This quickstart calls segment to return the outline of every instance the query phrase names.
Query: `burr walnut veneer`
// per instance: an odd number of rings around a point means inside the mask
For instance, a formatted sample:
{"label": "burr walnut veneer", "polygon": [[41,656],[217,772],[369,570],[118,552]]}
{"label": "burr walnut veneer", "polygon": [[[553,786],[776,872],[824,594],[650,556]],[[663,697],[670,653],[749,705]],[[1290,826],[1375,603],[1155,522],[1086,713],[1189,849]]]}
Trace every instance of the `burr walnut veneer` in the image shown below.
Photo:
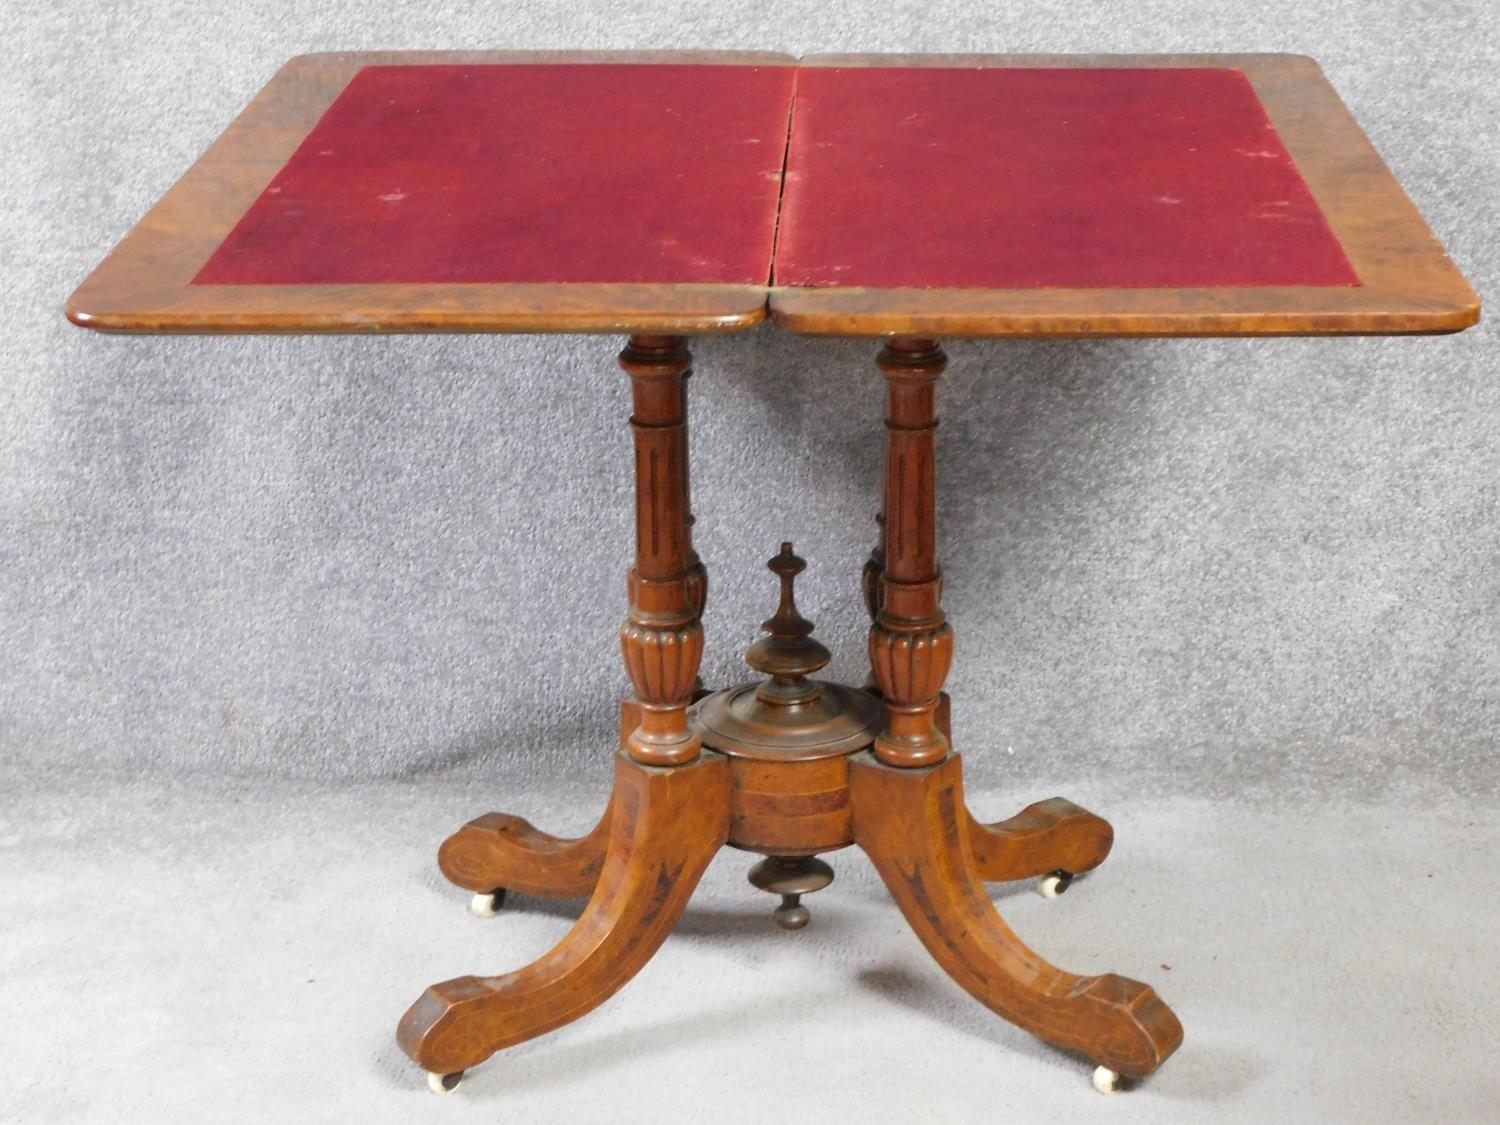
{"label": "burr walnut veneer", "polygon": [[[790,56],[718,52],[633,54],[404,52],[294,58],[75,293],[67,314],[84,327],[123,332],[614,332],[628,337],[619,361],[631,383],[636,525],[620,650],[635,692],[622,706],[613,795],[593,832],[574,840],[551,836],[513,815],[488,812],[460,828],[439,849],[441,871],[492,914],[508,891],[588,900],[567,938],[537,962],[501,976],[466,976],[429,987],[399,1021],[398,1043],[441,1090],[492,1053],[575,1020],[623,986],[668,936],[712,857],[724,845],[763,855],[750,881],[782,898],[775,920],[797,930],[811,917],[801,900],[833,879],[820,855],[858,844],[870,857],[913,930],[955,982],[1000,1015],[1095,1064],[1101,1089],[1153,1073],[1183,1041],[1179,1021],[1150,986],[1108,973],[1081,977],[1053,966],[1019,940],[994,909],[985,882],[1038,877],[1053,895],[1110,853],[1110,825],[1060,797],[991,825],[969,814],[944,691],[955,635],[943,612],[934,487],[942,335],[1096,336],[1454,332],[1477,320],[1478,301],[1311,60],[1293,56]],[[795,606],[795,578],[805,565],[787,542],[771,560],[780,602],[746,659],[759,677],[710,693],[698,679],[708,572],[693,546],[688,439],[689,335],[749,327],[768,313],[791,331],[882,337],[876,361],[885,395],[884,477],[875,544],[860,580],[869,617],[869,682],[860,688],[815,679],[830,657]]]}

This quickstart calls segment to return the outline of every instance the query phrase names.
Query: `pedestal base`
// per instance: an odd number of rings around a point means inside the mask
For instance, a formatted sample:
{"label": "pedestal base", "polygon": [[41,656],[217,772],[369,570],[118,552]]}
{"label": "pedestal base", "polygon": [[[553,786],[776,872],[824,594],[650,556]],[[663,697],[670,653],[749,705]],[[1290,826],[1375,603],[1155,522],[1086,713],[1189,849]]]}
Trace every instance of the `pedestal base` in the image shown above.
{"label": "pedestal base", "polygon": [[[920,769],[890,767],[863,750],[822,759],[766,761],[705,752],[690,766],[647,767],[620,753],[611,805],[593,832],[573,841],[547,836],[518,818],[492,813],[471,822],[442,845],[439,862],[449,879],[473,891],[510,888],[553,897],[591,896],[581,917],[559,947],[524,969],[499,977],[462,977],[430,988],[401,1019],[397,1042],[418,1065],[454,1085],[453,1075],[508,1047],[576,1019],[612,995],[644,965],[673,927],[713,854],[724,844],[786,858],[789,879],[802,873],[805,858],[856,842],[867,852],[914,931],[955,982],[1000,1016],[1120,1077],[1139,1078],[1151,1073],[1180,1045],[1183,1028],[1150,986],[1115,975],[1081,976],[1056,968],[1027,947],[1000,918],[983,883],[1089,870],[1106,857],[1113,836],[1105,821],[1060,798],[1034,804],[1007,821],[985,826],[964,805],[960,756]],[[762,883],[777,893],[804,894],[828,883],[826,877],[781,888],[768,872]]]}
{"label": "pedestal base", "polygon": [[461,1072],[496,1052],[579,1018],[618,990],[644,965],[674,926],[710,859],[725,845],[766,855],[751,875],[756,886],[784,896],[778,920],[797,930],[811,917],[800,898],[829,884],[833,870],[814,857],[857,843],[869,855],[910,925],[949,975],[981,1003],[1038,1037],[1092,1061],[1100,1090],[1152,1073],[1182,1042],[1182,1026],[1149,986],[1116,975],[1080,976],[1056,968],[1023,944],[996,912],[982,883],[1041,876],[1054,894],[1107,856],[1113,837],[1108,823],[1058,797],[997,824],[979,824],[964,805],[961,759],[952,753],[945,682],[953,652],[953,632],[943,614],[934,528],[935,382],[947,361],[931,339],[891,339],[877,361],[888,385],[885,489],[879,542],[864,570],[873,688],[861,690],[811,679],[831,658],[795,606],[793,582],[805,565],[788,541],[767,565],[781,581],[781,603],[745,659],[766,680],[699,698],[706,574],[691,546],[686,431],[687,350],[680,338],[636,336],[620,356],[632,379],[636,460],[636,561],[627,582],[631,605],[620,641],[636,699],[623,705],[614,794],[596,829],[579,839],[553,838],[514,816],[492,813],[469,823],[443,845],[438,860],[448,879],[476,893],[479,914],[495,913],[507,888],[556,897],[590,896],[582,915],[561,944],[533,964],[504,976],[458,978],[429,988],[400,1021],[398,1043],[442,1091],[452,1090]]}

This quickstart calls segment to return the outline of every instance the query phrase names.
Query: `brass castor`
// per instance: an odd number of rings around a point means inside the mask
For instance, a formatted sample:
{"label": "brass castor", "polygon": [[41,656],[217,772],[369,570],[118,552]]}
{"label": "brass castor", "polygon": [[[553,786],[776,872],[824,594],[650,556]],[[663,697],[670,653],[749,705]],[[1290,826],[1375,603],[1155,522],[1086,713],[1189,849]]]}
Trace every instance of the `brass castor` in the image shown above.
{"label": "brass castor", "polygon": [[810,914],[800,901],[802,895],[809,894],[827,887],[833,880],[833,871],[826,862],[810,857],[766,857],[749,872],[749,880],[755,888],[782,895],[782,901],[772,916],[777,925],[786,930],[797,930],[809,925]]}

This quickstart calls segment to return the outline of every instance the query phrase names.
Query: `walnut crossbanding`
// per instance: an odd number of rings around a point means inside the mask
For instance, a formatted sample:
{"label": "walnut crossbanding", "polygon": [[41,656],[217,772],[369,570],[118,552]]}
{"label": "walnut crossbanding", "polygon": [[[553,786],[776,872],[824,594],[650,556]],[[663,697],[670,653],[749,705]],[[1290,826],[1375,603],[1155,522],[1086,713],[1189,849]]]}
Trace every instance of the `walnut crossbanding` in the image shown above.
{"label": "walnut crossbanding", "polygon": [[[771,316],[792,331],[842,335],[1086,336],[1451,333],[1477,322],[1479,301],[1312,59],[1280,54],[1090,55],[814,55],[802,59],[762,52],[366,52],[301,56],[291,61],[72,296],[67,313],[79,325],[116,332],[730,332]],[[1042,164],[1060,160],[1099,181],[1074,199],[971,139],[1030,126],[1032,97],[1060,122],[1091,110],[1072,87],[1091,88],[1119,132],[1062,146],[1067,124],[1026,136]],[[599,154],[530,200],[523,165],[505,155],[555,151],[558,162]],[[1135,212],[1148,203],[1167,225],[1172,254],[1127,253],[1122,240],[1154,226]],[[568,73],[589,73],[611,112],[583,113],[565,96]],[[364,119],[382,82],[404,101],[390,128],[367,129]],[[1139,157],[1156,165],[1131,178],[1129,135],[1156,130]],[[1024,262],[1006,256],[1034,222],[1046,226]],[[1190,161],[1210,156],[1251,166],[1243,177]],[[617,231],[598,200],[618,197],[629,213]],[[1025,73],[1062,74],[1063,89],[1038,87]],[[466,132],[491,117],[496,144]],[[795,72],[807,75],[802,114],[792,92]],[[1014,175],[1011,206],[991,181]],[[840,196],[856,182],[869,213]],[[937,240],[948,214],[968,223]],[[831,114],[841,103],[866,113],[847,120]],[[319,162],[339,162],[340,175],[323,176]],[[881,168],[904,177],[882,189]],[[1264,144],[1247,140],[1267,122]],[[995,117],[1006,97],[1018,108]]]}

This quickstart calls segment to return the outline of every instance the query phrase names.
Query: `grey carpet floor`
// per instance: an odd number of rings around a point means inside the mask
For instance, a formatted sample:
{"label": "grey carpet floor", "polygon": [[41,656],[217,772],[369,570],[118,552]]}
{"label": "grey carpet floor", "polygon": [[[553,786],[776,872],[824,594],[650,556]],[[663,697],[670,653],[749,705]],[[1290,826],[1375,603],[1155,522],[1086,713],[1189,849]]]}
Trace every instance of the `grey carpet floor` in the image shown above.
{"label": "grey carpet floor", "polygon": [[[1083,972],[1113,970],[1153,982],[1185,1021],[1186,1045],[1150,1083],[1108,1099],[1092,1091],[1087,1065],[1015,1031],[960,992],[925,955],[859,852],[834,854],[835,884],[809,900],[815,920],[799,934],[773,928],[768,898],[744,882],[750,856],[722,852],[664,950],[615,999],[575,1024],[496,1056],[446,1099],[433,1095],[391,1041],[396,1018],[429,982],[520,967],[562,938],[579,906],[518,897],[501,917],[480,921],[434,868],[434,845],[464,817],[493,807],[494,785],[434,780],[338,788],[261,784],[208,797],[192,786],[137,785],[40,795],[8,803],[0,825],[0,1120],[20,1122],[391,1122],[496,1120],[545,1123],[808,1122],[1489,1122],[1500,1112],[1494,1050],[1500,1039],[1500,980],[1493,969],[1493,857],[1500,845],[1495,809],[1449,802],[1264,807],[1195,799],[1107,802],[1119,835],[1114,856],[1051,903],[1020,884],[994,887],[994,901],[1020,933],[1058,964]],[[585,829],[596,804],[578,792],[518,792],[498,804],[558,830]],[[980,814],[1000,816],[1049,789],[972,797]]]}

